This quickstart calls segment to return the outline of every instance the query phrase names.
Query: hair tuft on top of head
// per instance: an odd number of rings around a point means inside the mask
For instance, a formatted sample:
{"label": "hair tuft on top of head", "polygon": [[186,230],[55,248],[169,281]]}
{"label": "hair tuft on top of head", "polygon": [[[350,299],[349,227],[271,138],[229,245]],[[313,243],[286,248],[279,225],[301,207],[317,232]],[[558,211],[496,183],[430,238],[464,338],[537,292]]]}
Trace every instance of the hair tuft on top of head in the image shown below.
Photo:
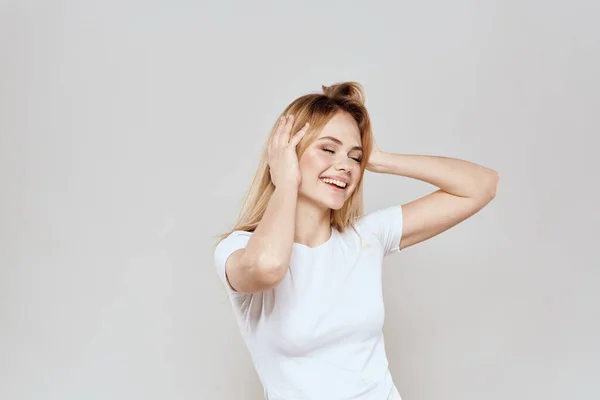
{"label": "hair tuft on top of head", "polygon": [[351,81],[347,82],[338,83],[328,86],[322,85],[323,94],[329,97],[336,99],[346,99],[356,101],[364,105],[366,99],[364,94],[364,90],[361,84]]}

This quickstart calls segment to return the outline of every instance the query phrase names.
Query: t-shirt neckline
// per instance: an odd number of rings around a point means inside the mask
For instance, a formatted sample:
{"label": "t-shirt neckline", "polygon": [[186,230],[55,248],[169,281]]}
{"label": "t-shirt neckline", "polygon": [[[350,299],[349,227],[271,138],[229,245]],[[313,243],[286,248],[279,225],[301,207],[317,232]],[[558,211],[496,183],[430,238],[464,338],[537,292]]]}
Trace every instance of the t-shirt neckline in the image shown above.
{"label": "t-shirt neckline", "polygon": [[301,243],[293,242],[293,246],[304,250],[305,251],[316,251],[323,248],[327,247],[333,240],[335,232],[336,231],[332,225],[331,228],[330,237],[324,242],[314,247],[310,247]]}

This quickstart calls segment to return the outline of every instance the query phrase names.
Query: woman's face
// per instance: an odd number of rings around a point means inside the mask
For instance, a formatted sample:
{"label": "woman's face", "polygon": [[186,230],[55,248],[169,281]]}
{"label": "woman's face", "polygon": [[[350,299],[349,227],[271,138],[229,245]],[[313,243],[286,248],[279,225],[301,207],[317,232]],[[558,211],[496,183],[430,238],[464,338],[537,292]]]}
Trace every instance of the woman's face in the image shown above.
{"label": "woman's face", "polygon": [[341,208],[356,188],[360,179],[360,165],[363,155],[361,144],[360,131],[354,118],[347,113],[341,112],[335,115],[325,126],[317,138],[305,151],[300,159],[299,164],[302,179],[299,190],[299,194],[326,208],[337,210]]}

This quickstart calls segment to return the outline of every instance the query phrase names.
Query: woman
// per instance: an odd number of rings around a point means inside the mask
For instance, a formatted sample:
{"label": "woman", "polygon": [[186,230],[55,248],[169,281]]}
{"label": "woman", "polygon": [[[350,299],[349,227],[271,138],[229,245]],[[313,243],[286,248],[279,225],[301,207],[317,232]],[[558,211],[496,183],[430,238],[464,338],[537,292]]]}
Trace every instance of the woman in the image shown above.
{"label": "woman", "polygon": [[[272,130],[265,147],[259,167],[236,225],[216,247],[214,256],[218,273],[228,292],[242,334],[264,389],[265,398],[271,400],[401,399],[389,372],[383,337],[384,309],[382,290],[382,261],[384,257],[435,236],[475,214],[494,198],[499,178],[495,171],[469,162],[445,157],[392,154],[379,150],[373,140],[369,115],[365,107],[362,86],[354,82],[346,82],[323,88],[323,94],[309,94],[298,98],[286,108]],[[439,187],[435,192],[403,205],[394,205],[363,215],[362,180],[364,170],[419,179]]]}

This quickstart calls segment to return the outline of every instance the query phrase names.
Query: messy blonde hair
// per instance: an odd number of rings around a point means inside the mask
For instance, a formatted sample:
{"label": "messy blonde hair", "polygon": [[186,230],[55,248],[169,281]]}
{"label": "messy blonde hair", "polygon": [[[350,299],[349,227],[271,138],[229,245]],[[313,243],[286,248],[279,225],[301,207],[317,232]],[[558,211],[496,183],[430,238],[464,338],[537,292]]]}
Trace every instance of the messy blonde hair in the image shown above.
{"label": "messy blonde hair", "polygon": [[[331,210],[331,226],[342,232],[363,214],[363,202],[362,179],[373,144],[372,128],[369,114],[365,106],[365,99],[363,86],[355,82],[343,82],[328,86],[322,86],[323,93],[313,93],[304,95],[296,99],[286,107],[280,116],[295,115],[291,133],[294,134],[307,122],[311,123],[309,129],[297,146],[297,154],[299,160],[309,145],[317,139],[318,134],[331,119],[335,115],[340,112],[345,112],[353,117],[359,128],[363,154],[360,171],[359,182],[351,196],[339,210]],[[262,219],[275,188],[271,180],[267,156],[267,148],[276,127],[275,122],[264,145],[258,168],[246,196],[241,212],[235,225],[229,232],[219,235],[222,240],[234,231],[242,231],[253,232]]]}

